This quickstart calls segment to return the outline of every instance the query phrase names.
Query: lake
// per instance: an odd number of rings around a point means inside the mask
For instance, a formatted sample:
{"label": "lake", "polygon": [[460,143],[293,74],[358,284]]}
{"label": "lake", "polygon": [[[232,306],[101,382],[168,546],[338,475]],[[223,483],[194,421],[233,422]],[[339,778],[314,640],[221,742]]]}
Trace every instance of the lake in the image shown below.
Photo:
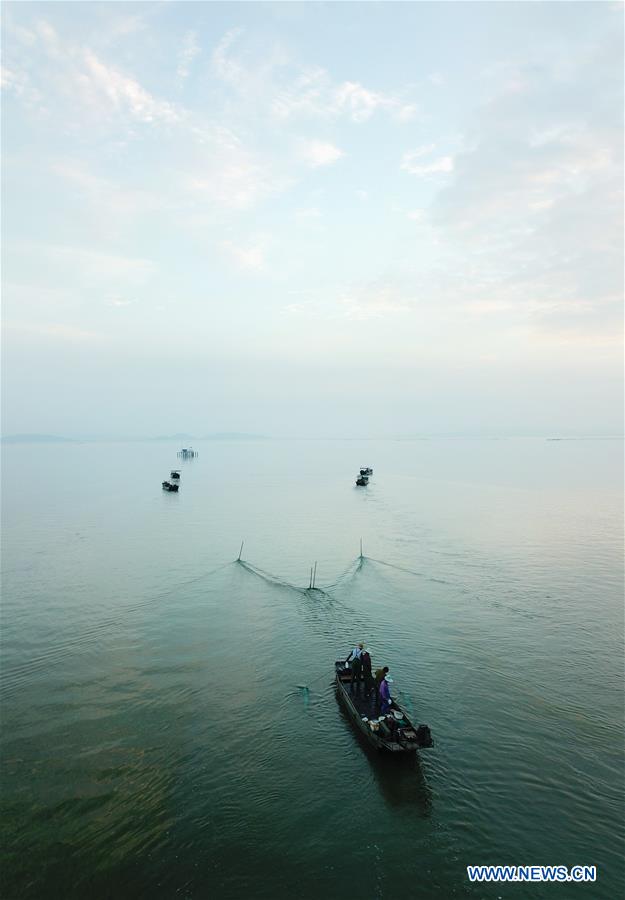
{"label": "lake", "polygon": [[[468,884],[467,864],[597,865],[597,883],[574,889],[575,895],[610,900],[625,893],[623,817],[623,560],[622,441],[611,439],[579,440],[434,438],[418,440],[279,440],[194,442],[199,458],[181,462],[171,442],[11,444],[3,447],[2,762],[2,897],[307,898],[571,897],[564,885]],[[435,744],[410,764],[379,757],[362,743],[336,701],[332,664],[361,639],[369,645],[375,666],[390,665],[394,692],[419,721],[430,724]],[[179,494],[160,490],[172,467],[182,470]],[[353,484],[360,464],[375,468],[368,488]],[[307,591],[314,562],[319,592]]]}

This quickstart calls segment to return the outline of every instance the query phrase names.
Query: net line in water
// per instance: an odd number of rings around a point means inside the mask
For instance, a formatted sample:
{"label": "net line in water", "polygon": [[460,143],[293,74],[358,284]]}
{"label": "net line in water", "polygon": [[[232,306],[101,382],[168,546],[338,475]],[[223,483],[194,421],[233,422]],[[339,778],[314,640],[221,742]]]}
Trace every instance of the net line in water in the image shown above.
{"label": "net line in water", "polygon": [[296,592],[304,596],[314,596],[328,598],[332,598],[325,588],[317,587],[303,587],[290,582],[280,577],[267,572],[251,563],[243,559],[239,559],[234,562],[241,566],[249,573],[258,577],[272,585]]}
{"label": "net line in water", "polygon": [[304,595],[311,595],[316,594],[322,596],[332,597],[331,591],[338,589],[347,584],[362,570],[366,563],[373,563],[418,577],[432,583],[458,587],[462,585],[445,579],[432,577],[423,572],[413,570],[407,567],[376,558],[360,555],[354,559],[345,571],[338,576],[334,582],[320,587],[306,587],[292,583],[281,577],[268,572],[248,561],[240,558],[234,561],[251,573],[272,584],[292,590]]}
{"label": "net line in water", "polygon": [[292,590],[306,596],[312,596],[333,598],[331,591],[343,586],[353,579],[362,569],[367,558],[361,555],[355,558],[345,571],[338,576],[334,582],[323,586],[311,585],[306,587],[295,584],[281,577],[268,572],[246,560],[239,558],[235,561],[249,572],[272,584]]}
{"label": "net line in water", "polygon": [[69,652],[86,652],[99,644],[103,632],[108,629],[124,627],[124,616],[137,612],[162,600],[175,595],[183,588],[205,581],[219,572],[238,565],[251,574],[274,586],[295,592],[303,597],[332,600],[336,599],[331,592],[345,586],[360,573],[367,562],[375,563],[439,583],[450,584],[440,579],[434,579],[422,573],[385,561],[361,555],[353,560],[345,571],[331,583],[322,587],[297,585],[281,577],[268,572],[248,561],[240,558],[224,563],[209,571],[180,582],[174,587],[157,593],[149,597],[119,609],[115,615],[103,618],[92,626],[81,630],[78,634],[56,643],[45,652],[9,667],[3,667],[0,697],[7,697],[31,674],[42,670],[60,660]]}

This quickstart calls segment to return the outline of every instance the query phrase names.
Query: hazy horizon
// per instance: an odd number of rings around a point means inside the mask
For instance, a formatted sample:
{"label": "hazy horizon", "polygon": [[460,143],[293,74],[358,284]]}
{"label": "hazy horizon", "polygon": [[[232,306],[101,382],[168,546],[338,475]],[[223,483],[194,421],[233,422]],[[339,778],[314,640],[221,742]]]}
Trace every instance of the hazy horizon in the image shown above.
{"label": "hazy horizon", "polygon": [[279,436],[470,434],[602,435],[623,433],[622,3],[175,3],[8,3],[3,4],[3,434],[150,436],[172,433],[250,432]]}

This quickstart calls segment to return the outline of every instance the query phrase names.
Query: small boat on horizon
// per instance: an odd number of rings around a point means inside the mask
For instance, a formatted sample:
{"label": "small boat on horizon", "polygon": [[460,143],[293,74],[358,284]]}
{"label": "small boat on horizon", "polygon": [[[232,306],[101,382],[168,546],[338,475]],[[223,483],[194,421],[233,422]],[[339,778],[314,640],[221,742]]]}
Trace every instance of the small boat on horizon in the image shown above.
{"label": "small boat on horizon", "polygon": [[178,480],[180,479],[180,470],[172,470],[170,474],[171,479]]}
{"label": "small boat on horizon", "polygon": [[366,697],[360,690],[360,684],[355,692],[350,689],[352,673],[348,664],[341,660],[335,662],[335,675],[337,695],[347,714],[360,733],[378,750],[396,754],[414,753],[418,749],[433,747],[433,742],[429,726],[423,724],[413,725],[405,709],[392,697],[389,711],[384,716],[378,715],[376,697]]}
{"label": "small boat on horizon", "polygon": [[173,484],[168,481],[163,481],[162,486],[163,490],[169,492],[179,492],[179,484]]}

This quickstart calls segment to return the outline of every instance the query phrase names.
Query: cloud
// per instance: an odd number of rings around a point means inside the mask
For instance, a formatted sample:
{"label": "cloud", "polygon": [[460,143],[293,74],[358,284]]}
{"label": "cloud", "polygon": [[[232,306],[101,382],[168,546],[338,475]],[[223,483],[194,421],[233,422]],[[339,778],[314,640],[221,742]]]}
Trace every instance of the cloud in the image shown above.
{"label": "cloud", "polygon": [[313,168],[316,168],[333,164],[345,155],[344,151],[337,147],[332,143],[319,140],[301,141],[300,148],[300,157]]}
{"label": "cloud", "polygon": [[[30,44],[29,56],[35,55],[35,47],[40,51],[40,65],[28,72],[20,46],[13,48],[14,63],[7,68],[10,74],[8,85],[17,93],[44,97],[49,111],[54,110],[63,99],[67,100],[75,122],[77,104],[91,122],[97,121],[100,127],[102,122],[118,116],[126,116],[133,121],[146,124],[171,125],[180,121],[186,112],[174,104],[156,97],[135,79],[118,68],[106,63],[90,48],[64,40],[50,23],[40,19],[32,30],[20,28],[20,39],[23,44],[27,33]],[[32,80],[37,74],[40,83],[35,85]]]}
{"label": "cloud", "polygon": [[243,269],[259,270],[264,268],[265,261],[265,251],[263,246],[263,242],[259,242],[245,246],[240,246],[231,241],[223,241],[220,245],[223,251],[235,262],[237,266]]}
{"label": "cloud", "polygon": [[219,42],[211,57],[211,62],[212,68],[217,77],[235,87],[241,87],[247,80],[247,72],[243,65],[238,62],[238,60],[229,54],[229,50],[243,32],[241,28],[233,28],[228,31]]}
{"label": "cloud", "polygon": [[235,54],[235,47],[240,44],[244,34],[240,28],[228,30],[212,54],[212,68],[215,75],[243,95],[260,100],[277,118],[284,119],[298,117],[326,118],[333,119],[344,117],[355,123],[367,122],[377,111],[384,111],[402,123],[412,120],[418,113],[417,105],[399,95],[373,90],[352,79],[336,83],[326,69],[294,62],[283,48],[274,45],[269,49],[265,46],[255,52],[252,44]]}
{"label": "cloud", "polygon": [[435,145],[431,144],[403,154],[400,167],[401,170],[420,177],[426,177],[430,175],[453,172],[454,162],[452,156],[444,156],[433,159],[428,162],[422,162],[423,158],[431,155],[435,149]]}
{"label": "cloud", "polygon": [[[565,71],[559,61],[540,67],[511,63],[510,77],[497,77],[500,85],[489,101],[477,109],[469,122],[463,147],[455,154],[453,171],[445,187],[437,194],[428,215],[429,224],[444,237],[448,247],[464,248],[448,264],[463,276],[461,293],[470,311],[525,321],[533,333],[559,340],[586,332],[607,341],[622,331],[623,254],[622,187],[622,88],[620,52],[611,38],[566,61]],[[479,277],[469,269],[469,258],[479,261]]]}
{"label": "cloud", "polygon": [[331,320],[344,319],[362,321],[385,318],[409,311],[414,305],[414,301],[398,283],[388,278],[381,278],[371,282],[356,283],[347,288],[340,288],[335,291],[334,296],[319,299],[312,290],[293,292],[305,298],[288,304],[283,308],[288,314],[309,319],[327,319]]}
{"label": "cloud", "polygon": [[344,307],[346,318],[362,320],[387,317],[394,314],[407,312],[413,304],[395,282],[385,279],[381,279],[370,283],[356,286],[341,296],[340,301]]}
{"label": "cloud", "polygon": [[[21,66],[25,54],[15,51],[15,65],[6,66],[5,87],[13,91],[25,106],[44,98],[50,118],[61,123],[61,129],[81,136],[81,146],[89,146],[89,140],[102,141],[102,135],[114,134],[121,153],[128,156],[128,147],[140,139],[161,132],[172,138],[176,151],[172,161],[170,145],[154,141],[150,146],[145,167],[158,187],[148,190],[135,187],[142,177],[133,173],[134,183],[126,187],[98,174],[93,164],[70,159],[53,164],[54,173],[73,183],[97,213],[139,214],[166,209],[170,212],[186,213],[188,223],[193,221],[197,210],[210,204],[227,211],[249,210],[260,200],[284,190],[291,182],[282,165],[274,165],[253,147],[244,143],[233,130],[206,116],[201,110],[191,111],[179,103],[157,96],[131,75],[106,61],[92,49],[64,39],[49,23],[40,20],[34,28],[22,30],[32,43],[28,53],[37,57],[38,65],[29,73]],[[177,75],[179,82],[188,76],[192,62],[200,51],[194,31],[187,31],[178,61]],[[107,162],[98,144],[97,163],[101,169]],[[25,39],[23,33],[16,43],[20,51]],[[110,155],[112,146],[109,142],[105,148]],[[161,171],[162,178],[154,178]]]}
{"label": "cloud", "polygon": [[90,208],[97,217],[110,221],[111,216],[124,218],[140,215],[146,215],[169,208],[171,212],[172,204],[164,192],[158,193],[153,191],[132,186],[125,186],[94,173],[83,160],[67,159],[54,162],[49,169],[52,173],[75,187],[80,197],[86,199]]}
{"label": "cloud", "polygon": [[369,89],[358,82],[348,81],[336,84],[325,69],[317,67],[301,70],[292,83],[279,90],[273,100],[271,107],[273,112],[277,117],[286,119],[297,116],[327,118],[348,117],[353,123],[362,123],[368,121],[377,111],[385,111],[400,121],[409,121],[417,115],[417,108],[415,104],[402,102],[398,97]]}
{"label": "cloud", "polygon": [[306,207],[306,208],[295,209],[295,216],[298,221],[309,222],[319,220],[322,216],[321,210],[317,207]]}
{"label": "cloud", "polygon": [[191,30],[186,33],[178,59],[178,63],[176,72],[179,85],[182,84],[189,76],[193,62],[202,50],[197,42],[197,33]]}
{"label": "cloud", "polygon": [[101,105],[108,105],[111,112],[124,111],[140,122],[149,123],[173,124],[181,120],[182,113],[174,104],[155,98],[135,80],[103,62],[91,50],[85,50],[82,55],[84,66],[82,78],[78,80],[78,88],[85,98],[100,100]]}
{"label": "cloud", "polygon": [[224,127],[207,126],[194,133],[195,145],[188,150],[189,159],[188,170],[182,177],[182,184],[185,191],[195,198],[215,202],[225,209],[242,211],[250,209],[262,199],[285,190],[291,183],[291,177],[283,171],[278,171],[274,164],[248,149],[232,130]]}

